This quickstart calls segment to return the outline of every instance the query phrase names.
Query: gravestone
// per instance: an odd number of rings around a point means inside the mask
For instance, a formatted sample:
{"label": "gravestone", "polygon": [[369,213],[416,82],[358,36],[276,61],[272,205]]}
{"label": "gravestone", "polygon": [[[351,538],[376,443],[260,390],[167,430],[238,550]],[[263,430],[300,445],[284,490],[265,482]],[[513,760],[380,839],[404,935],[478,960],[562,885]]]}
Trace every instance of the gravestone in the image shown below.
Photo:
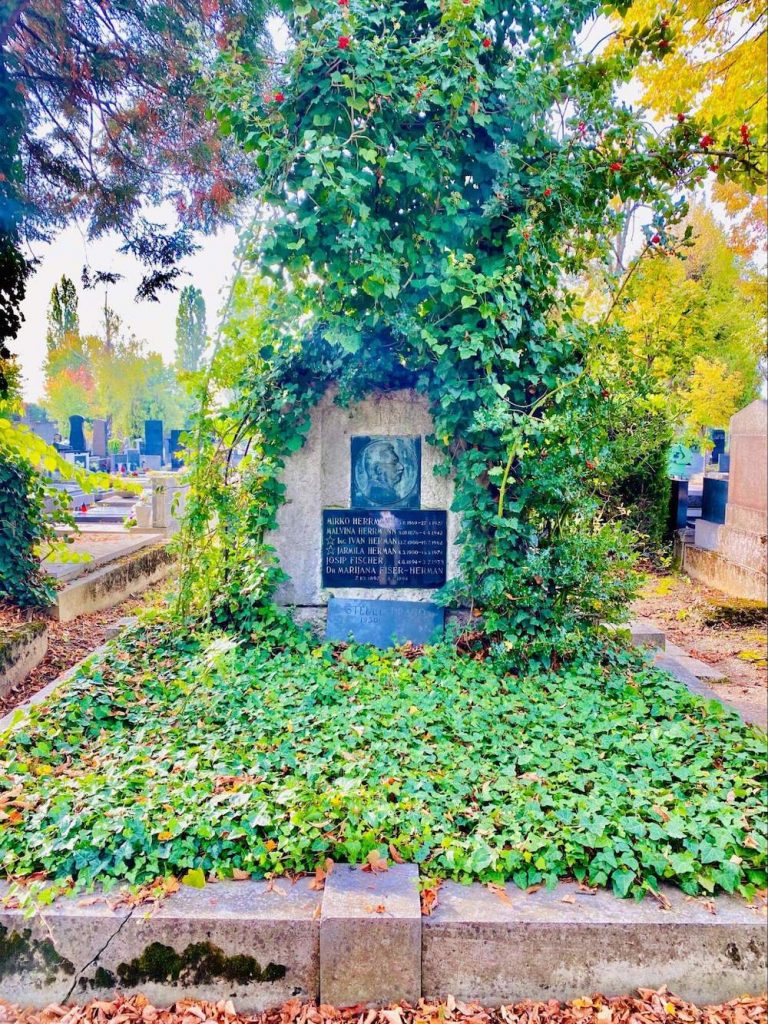
{"label": "gravestone", "polygon": [[732,417],[730,423],[730,470],[727,480],[728,493],[724,524],[714,524],[705,538],[701,531],[697,533],[696,544],[686,548],[684,566],[691,576],[734,596],[765,602],[768,598],[768,575],[765,570],[768,551],[768,402],[760,398]]}
{"label": "gravestone", "polygon": [[84,417],[79,415],[73,415],[69,417],[70,427],[70,433],[69,446],[72,451],[78,453],[87,451],[83,427],[84,421]]}
{"label": "gravestone", "polygon": [[710,455],[711,462],[718,463],[720,455],[725,452],[726,438],[726,431],[722,429],[711,429],[709,433],[713,446]]}
{"label": "gravestone", "polygon": [[[346,410],[335,403],[335,389],[331,388],[313,411],[305,446],[287,460],[282,476],[286,498],[277,515],[277,529],[267,537],[289,579],[276,594],[279,603],[295,607],[298,618],[322,624],[330,600],[334,602],[328,634],[346,639],[350,622],[354,637],[380,643],[382,636],[423,642],[427,621],[431,636],[436,620],[442,625],[443,613],[433,602],[435,591],[457,573],[459,520],[450,508],[454,496],[451,477],[433,473],[443,455],[426,441],[434,430],[426,397],[405,389],[373,395]],[[416,614],[410,606],[415,601],[425,607]]]}
{"label": "gravestone", "polygon": [[351,638],[385,648],[391,645],[410,641],[415,644],[427,643],[439,636],[443,628],[444,610],[431,602],[425,602],[393,600],[357,600],[331,597],[328,606],[326,638],[341,641],[345,641]]}
{"label": "gravestone", "polygon": [[108,424],[106,419],[94,419],[92,423],[93,436],[92,441],[92,454],[99,458],[106,458],[108,453],[107,443],[108,441]]}
{"label": "gravestone", "polygon": [[148,469],[160,469],[163,464],[163,424],[162,420],[153,419],[145,421],[145,441],[142,454],[142,460]]}
{"label": "gravestone", "polygon": [[182,467],[184,463],[183,458],[184,447],[180,444],[180,437],[183,431],[179,430],[171,430],[169,434],[169,441],[168,448],[172,469],[176,470]]}

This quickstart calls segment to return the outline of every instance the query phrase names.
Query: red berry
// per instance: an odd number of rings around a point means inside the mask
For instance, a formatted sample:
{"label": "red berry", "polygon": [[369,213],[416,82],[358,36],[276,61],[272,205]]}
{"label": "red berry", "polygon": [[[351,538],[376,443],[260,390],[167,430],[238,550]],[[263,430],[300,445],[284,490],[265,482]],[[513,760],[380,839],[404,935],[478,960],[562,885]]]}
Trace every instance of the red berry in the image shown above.
{"label": "red berry", "polygon": [[659,41],[659,48],[664,49],[669,47],[669,41],[664,39],[663,39]]}
{"label": "red berry", "polygon": [[610,166],[611,171],[619,171],[622,169],[623,165],[620,161],[614,161]]}
{"label": "red berry", "polygon": [[699,144],[701,148],[706,149],[714,144],[715,140],[711,135],[705,134],[700,140]]}
{"label": "red berry", "polygon": [[665,29],[669,27],[670,23],[668,19],[664,19],[661,23],[661,28]]}
{"label": "red berry", "polygon": [[582,132],[586,131],[586,124],[583,120],[578,123],[578,129],[581,133]]}
{"label": "red berry", "polygon": [[661,236],[657,233],[652,236],[651,241],[652,244],[658,244],[661,240]]}
{"label": "red berry", "polygon": [[679,123],[683,123],[686,119],[685,114],[681,113],[677,113],[677,120]]}
{"label": "red berry", "polygon": [[284,94],[279,91],[274,93],[274,101],[278,103],[283,102],[285,98]]}
{"label": "red berry", "polygon": [[719,165],[715,163],[713,163],[709,165],[709,170],[713,173],[717,173],[719,170]]}
{"label": "red berry", "polygon": [[585,463],[588,469],[592,470],[595,469],[596,464],[592,461],[587,459]]}
{"label": "red berry", "polygon": [[344,50],[348,48],[350,44],[351,40],[349,36],[343,35],[338,36],[338,48]]}
{"label": "red berry", "polygon": [[482,41],[482,46],[487,49],[491,47],[492,43],[491,39],[488,37],[484,37]]}
{"label": "red berry", "polygon": [[547,197],[551,196],[553,190],[549,187],[544,190],[544,196]]}
{"label": "red berry", "polygon": [[338,5],[341,7],[347,7],[349,4],[349,0],[338,0]]}
{"label": "red berry", "polygon": [[523,237],[526,241],[530,239],[530,232],[528,231],[524,231],[523,233]]}

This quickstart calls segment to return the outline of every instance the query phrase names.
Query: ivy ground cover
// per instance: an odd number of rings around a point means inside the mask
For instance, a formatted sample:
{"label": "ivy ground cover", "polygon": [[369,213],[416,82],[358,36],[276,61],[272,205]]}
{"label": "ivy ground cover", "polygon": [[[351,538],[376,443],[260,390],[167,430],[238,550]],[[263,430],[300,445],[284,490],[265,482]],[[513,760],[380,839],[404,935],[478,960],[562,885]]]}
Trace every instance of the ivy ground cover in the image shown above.
{"label": "ivy ground cover", "polygon": [[691,695],[668,676],[645,665],[640,655],[607,643],[576,656],[558,671],[513,672],[507,652],[467,657],[447,643],[414,657],[362,647],[334,647],[282,629],[240,642],[221,635],[186,636],[156,623],[133,633],[0,742],[0,864],[7,878],[24,878],[42,871],[52,890],[126,883],[137,885],[170,874],[189,879],[310,871],[329,857],[336,861],[361,861],[372,851],[421,864],[423,875],[490,882],[509,879],[524,887],[572,876],[628,896],[670,879],[688,892],[750,891],[765,884],[764,738],[715,704]]}

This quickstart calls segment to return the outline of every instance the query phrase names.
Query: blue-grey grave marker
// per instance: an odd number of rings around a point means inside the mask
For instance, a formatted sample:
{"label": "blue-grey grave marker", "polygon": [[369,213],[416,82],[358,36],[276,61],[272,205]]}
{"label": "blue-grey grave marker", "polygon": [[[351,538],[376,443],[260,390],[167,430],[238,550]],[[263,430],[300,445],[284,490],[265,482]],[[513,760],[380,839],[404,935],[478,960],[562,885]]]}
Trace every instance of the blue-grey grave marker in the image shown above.
{"label": "blue-grey grave marker", "polygon": [[83,427],[84,421],[84,417],[79,415],[73,415],[69,417],[70,427],[70,434],[69,445],[73,452],[81,453],[87,451]]}
{"label": "blue-grey grave marker", "polygon": [[330,598],[326,629],[326,638],[341,641],[352,639],[361,643],[370,643],[378,647],[384,648],[410,641],[416,644],[422,644],[439,639],[444,625],[444,609],[431,602],[406,601],[385,599],[377,600],[362,600],[339,598]]}
{"label": "blue-grey grave marker", "polygon": [[143,454],[150,456],[163,456],[163,421],[155,419],[145,420],[145,442]]}

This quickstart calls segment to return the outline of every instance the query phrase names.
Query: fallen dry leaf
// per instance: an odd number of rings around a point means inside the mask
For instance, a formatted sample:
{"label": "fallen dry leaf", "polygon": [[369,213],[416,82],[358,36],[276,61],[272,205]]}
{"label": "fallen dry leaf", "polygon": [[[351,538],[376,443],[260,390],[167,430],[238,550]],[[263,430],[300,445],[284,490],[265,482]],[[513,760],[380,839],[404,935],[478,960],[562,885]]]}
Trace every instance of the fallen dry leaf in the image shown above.
{"label": "fallen dry leaf", "polygon": [[494,883],[488,883],[487,886],[488,891],[507,904],[511,904],[512,900],[506,890],[505,886]]}
{"label": "fallen dry leaf", "polygon": [[375,873],[388,871],[388,861],[379,853],[378,849],[371,850],[366,859],[366,863],[361,870]]}

